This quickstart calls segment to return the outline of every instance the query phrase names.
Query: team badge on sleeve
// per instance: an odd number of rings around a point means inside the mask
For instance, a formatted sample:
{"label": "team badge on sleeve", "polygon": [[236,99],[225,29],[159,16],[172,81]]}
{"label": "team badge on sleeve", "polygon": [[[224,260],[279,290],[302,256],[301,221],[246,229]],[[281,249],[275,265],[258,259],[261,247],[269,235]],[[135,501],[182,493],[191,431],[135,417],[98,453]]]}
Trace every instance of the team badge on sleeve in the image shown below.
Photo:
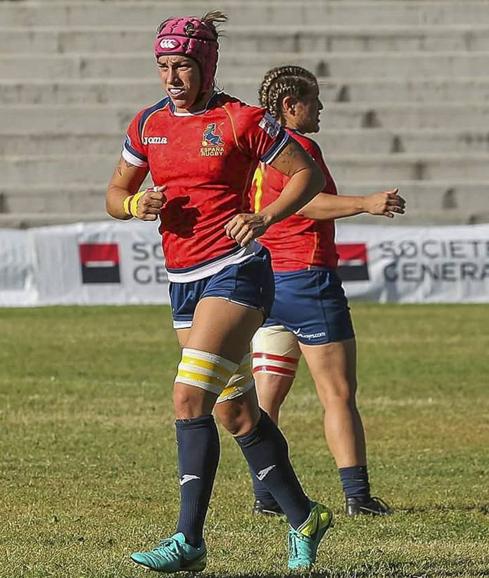
{"label": "team badge on sleeve", "polygon": [[267,111],[264,116],[259,123],[259,127],[267,133],[271,138],[275,138],[278,134],[281,128],[281,126],[275,118],[270,114]]}

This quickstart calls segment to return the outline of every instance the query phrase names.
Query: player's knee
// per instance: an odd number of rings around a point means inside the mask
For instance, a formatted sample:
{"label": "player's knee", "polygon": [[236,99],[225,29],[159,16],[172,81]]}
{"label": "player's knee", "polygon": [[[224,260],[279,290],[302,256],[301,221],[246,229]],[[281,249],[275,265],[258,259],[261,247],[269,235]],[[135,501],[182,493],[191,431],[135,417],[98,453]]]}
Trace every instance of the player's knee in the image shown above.
{"label": "player's knee", "polygon": [[218,397],[217,404],[221,404],[231,400],[242,396],[255,387],[255,384],[251,368],[251,363],[250,354],[248,353],[242,359],[239,366],[235,372],[230,378],[227,384]]}
{"label": "player's knee", "polygon": [[241,408],[237,408],[235,403],[231,402],[226,405],[225,410],[218,415],[220,421],[227,431],[234,436],[239,436],[246,435],[254,429],[259,419],[259,413],[255,414],[242,411]]}
{"label": "player's knee", "polygon": [[254,381],[251,368],[250,354],[247,354],[242,360],[239,367],[234,375],[230,379],[226,387],[219,396],[216,406],[216,414],[224,427],[234,436],[245,435],[254,428],[259,418],[259,412],[258,405],[254,388]]}
{"label": "player's knee", "polygon": [[177,375],[175,379],[174,398],[174,403],[177,414],[192,412],[201,404],[203,398],[211,397],[214,401],[227,385],[231,377],[239,365],[216,354],[184,347],[182,351],[182,357],[178,367]]}
{"label": "player's knee", "polygon": [[190,389],[178,387],[178,385],[174,387],[173,396],[173,401],[176,417],[184,419],[194,417],[202,403],[199,398],[203,395],[201,392],[189,390]]}
{"label": "player's knee", "polygon": [[256,383],[260,401],[265,398],[269,404],[280,407],[284,401],[293,383],[293,378],[282,376],[267,372],[257,372],[255,375]]}
{"label": "player's knee", "polygon": [[340,378],[336,379],[326,380],[317,384],[318,393],[326,409],[331,406],[335,406],[340,405],[352,407],[352,408],[356,406],[356,383],[350,383],[346,378]]}

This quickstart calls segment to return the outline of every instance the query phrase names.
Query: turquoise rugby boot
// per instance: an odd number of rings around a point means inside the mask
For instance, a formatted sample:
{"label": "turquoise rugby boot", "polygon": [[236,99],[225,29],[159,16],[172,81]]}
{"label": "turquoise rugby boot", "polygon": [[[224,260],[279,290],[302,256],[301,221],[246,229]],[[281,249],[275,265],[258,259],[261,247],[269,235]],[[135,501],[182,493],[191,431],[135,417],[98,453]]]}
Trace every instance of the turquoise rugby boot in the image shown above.
{"label": "turquoise rugby boot", "polygon": [[312,503],[312,509],[308,518],[297,530],[290,527],[288,536],[289,552],[288,568],[292,570],[309,570],[316,560],[317,551],[319,544],[326,532],[333,524],[333,515],[331,511],[321,504]]}
{"label": "turquoise rugby boot", "polygon": [[196,572],[204,570],[207,560],[207,552],[204,540],[200,547],[194,547],[186,543],[184,533],[178,533],[169,538],[162,540],[159,545],[152,550],[147,552],[136,552],[131,555],[131,559],[137,564],[154,571],[166,573],[172,573],[182,571],[191,571]]}

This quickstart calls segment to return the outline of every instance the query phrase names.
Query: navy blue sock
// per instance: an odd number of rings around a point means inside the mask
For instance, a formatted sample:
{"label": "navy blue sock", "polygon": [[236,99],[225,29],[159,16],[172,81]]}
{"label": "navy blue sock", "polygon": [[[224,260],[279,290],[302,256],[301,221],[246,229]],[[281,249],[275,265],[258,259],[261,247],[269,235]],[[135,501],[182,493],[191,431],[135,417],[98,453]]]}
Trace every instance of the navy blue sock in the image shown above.
{"label": "navy blue sock", "polygon": [[261,502],[265,508],[270,508],[274,509],[277,505],[276,501],[265,485],[255,476],[253,472],[250,468],[251,477],[252,475],[253,490],[255,498]]}
{"label": "navy blue sock", "polygon": [[310,502],[303,490],[296,476],[289,459],[287,442],[276,425],[264,411],[260,409],[261,417],[257,425],[249,434],[242,436],[237,436],[236,439],[248,463],[250,468],[271,494],[286,515],[291,525],[295,528],[299,527],[309,516],[311,509]]}
{"label": "navy blue sock", "polygon": [[176,531],[184,534],[188,543],[196,547],[201,545],[203,534],[203,528],[219,460],[220,452],[219,436],[213,416],[208,415],[191,419],[176,420],[176,433],[178,450],[180,494],[180,514]]}
{"label": "navy blue sock", "polygon": [[338,468],[344,492],[347,497],[354,497],[365,501],[370,498],[370,489],[367,466],[354,466],[350,467]]}

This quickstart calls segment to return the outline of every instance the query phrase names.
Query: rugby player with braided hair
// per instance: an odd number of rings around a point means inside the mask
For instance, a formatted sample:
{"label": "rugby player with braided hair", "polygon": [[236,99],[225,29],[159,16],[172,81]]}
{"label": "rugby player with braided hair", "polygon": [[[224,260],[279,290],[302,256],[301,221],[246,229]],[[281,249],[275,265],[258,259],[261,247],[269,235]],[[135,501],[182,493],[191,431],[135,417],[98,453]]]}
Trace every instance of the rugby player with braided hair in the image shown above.
{"label": "rugby player with braided hair", "polygon": [[[248,106],[237,99],[216,90],[214,80],[218,57],[218,23],[227,20],[221,12],[214,12],[201,17],[168,18],[159,26],[154,44],[155,56],[166,98],[140,111],[129,125],[120,160],[107,190],[107,210],[113,217],[124,220],[134,217],[147,221],[161,220],[160,228],[168,276],[173,322],[183,352],[173,387],[180,490],[180,514],[175,533],[150,551],[136,552],[130,558],[139,565],[158,572],[199,571],[205,568],[207,552],[202,532],[219,460],[219,437],[212,413],[217,401],[223,406],[220,416],[226,428],[233,434],[255,478],[260,479],[288,517],[289,568],[307,571],[315,561],[318,545],[333,521],[331,511],[306,497],[289,460],[287,442],[273,420],[258,407],[248,348],[252,337],[269,313],[273,299],[274,283],[268,250],[255,241],[269,226],[295,213],[324,188],[324,177],[316,164],[274,118],[260,108]],[[255,214],[251,208],[249,192],[253,175],[259,162],[271,165],[290,180],[277,199]],[[155,187],[139,191],[149,171]]]}
{"label": "rugby player with braided hair", "polygon": [[[326,181],[323,191],[298,212],[268,229],[259,239],[271,252],[276,288],[274,302],[270,316],[253,338],[253,368],[260,405],[278,424],[280,408],[292,386],[300,356],[303,355],[313,378],[324,413],[324,428],[325,436],[338,468],[346,500],[346,513],[351,516],[361,514],[388,515],[392,509],[382,500],[371,495],[368,475],[365,436],[361,418],[356,403],[356,342],[347,300],[336,272],[337,260],[334,238],[335,232],[334,219],[365,213],[389,217],[403,213],[405,204],[396,189],[364,196],[339,196],[333,178],[325,163],[319,146],[304,134],[318,132],[321,104],[317,79],[312,73],[298,66],[281,66],[267,72],[259,89],[260,103],[315,160],[321,168]],[[271,167],[261,164],[255,176],[254,201],[256,211],[264,210],[279,196],[289,179]],[[281,514],[281,508],[259,480],[254,477],[255,513]]]}

